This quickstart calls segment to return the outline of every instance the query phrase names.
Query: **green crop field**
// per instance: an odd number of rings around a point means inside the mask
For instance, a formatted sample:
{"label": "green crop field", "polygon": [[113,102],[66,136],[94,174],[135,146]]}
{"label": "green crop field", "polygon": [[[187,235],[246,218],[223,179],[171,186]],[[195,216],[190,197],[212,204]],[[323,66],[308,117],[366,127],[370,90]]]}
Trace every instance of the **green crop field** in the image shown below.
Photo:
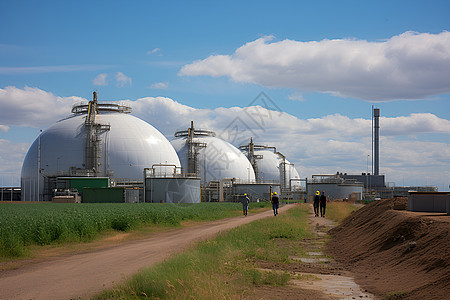
{"label": "green crop field", "polygon": [[[123,203],[115,204],[65,204],[43,203],[24,203],[22,204],[0,204],[0,258],[19,257],[25,254],[28,246],[33,245],[47,245],[52,243],[81,242],[92,240],[101,232],[112,230],[125,231],[150,225],[167,226],[179,226],[181,221],[185,220],[202,221],[214,220],[239,215],[242,207],[240,203],[210,203],[188,204],[152,204],[148,203],[134,204]],[[250,203],[250,209],[264,206],[264,203]]]}

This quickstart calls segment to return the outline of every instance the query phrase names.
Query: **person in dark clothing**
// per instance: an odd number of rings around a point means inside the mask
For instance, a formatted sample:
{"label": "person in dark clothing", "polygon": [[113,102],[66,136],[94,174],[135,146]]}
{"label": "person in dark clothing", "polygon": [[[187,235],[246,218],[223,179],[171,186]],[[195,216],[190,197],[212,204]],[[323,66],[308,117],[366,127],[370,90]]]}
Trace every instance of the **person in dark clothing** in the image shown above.
{"label": "person in dark clothing", "polygon": [[275,216],[278,214],[279,203],[279,199],[277,193],[278,192],[274,192],[272,196],[272,205],[274,213],[274,217]]}
{"label": "person in dark clothing", "polygon": [[316,196],[315,194],[313,205],[314,209],[315,217],[318,217],[319,215],[319,208],[320,196],[320,192],[318,191],[316,191]]}
{"label": "person in dark clothing", "polygon": [[320,211],[321,217],[325,217],[325,213],[327,201],[327,196],[326,198],[325,193],[323,190],[322,193],[320,197]]}
{"label": "person in dark clothing", "polygon": [[248,212],[248,207],[250,200],[248,196],[246,195],[248,194],[243,194],[245,195],[241,197],[241,202],[243,206],[243,215],[245,215],[246,216]]}

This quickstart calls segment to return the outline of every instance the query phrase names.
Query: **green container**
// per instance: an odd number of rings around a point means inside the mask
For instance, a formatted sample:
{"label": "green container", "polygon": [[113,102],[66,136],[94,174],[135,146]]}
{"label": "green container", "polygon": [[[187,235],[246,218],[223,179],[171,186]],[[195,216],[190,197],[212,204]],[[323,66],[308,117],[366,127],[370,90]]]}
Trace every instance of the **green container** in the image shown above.
{"label": "green container", "polygon": [[83,191],[82,203],[124,203],[124,188],[114,187],[107,188],[85,187]]}
{"label": "green container", "polygon": [[74,188],[78,190],[81,196],[82,195],[85,188],[105,188],[109,186],[109,178],[105,177],[78,177],[76,178],[69,178],[70,182],[70,188]]}

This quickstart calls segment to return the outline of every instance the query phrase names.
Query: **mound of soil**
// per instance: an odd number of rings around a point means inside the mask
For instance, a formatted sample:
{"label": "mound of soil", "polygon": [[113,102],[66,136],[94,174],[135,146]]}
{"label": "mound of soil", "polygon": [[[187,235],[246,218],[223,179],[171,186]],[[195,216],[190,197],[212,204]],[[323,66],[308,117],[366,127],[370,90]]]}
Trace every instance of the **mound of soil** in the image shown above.
{"label": "mound of soil", "polygon": [[328,232],[333,236],[327,246],[327,250],[338,261],[349,267],[355,277],[357,283],[376,295],[384,297],[415,299],[446,299],[450,293],[450,217],[440,214],[433,214],[415,213],[396,209],[406,206],[407,198],[376,201],[356,211],[339,225]]}

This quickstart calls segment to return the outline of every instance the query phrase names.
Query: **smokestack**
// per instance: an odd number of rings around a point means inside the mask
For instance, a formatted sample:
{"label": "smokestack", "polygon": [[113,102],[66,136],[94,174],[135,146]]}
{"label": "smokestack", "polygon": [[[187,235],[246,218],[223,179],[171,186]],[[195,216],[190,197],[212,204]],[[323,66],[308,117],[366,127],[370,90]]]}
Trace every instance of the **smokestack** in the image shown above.
{"label": "smokestack", "polygon": [[378,108],[374,108],[373,112],[374,120],[374,129],[373,127],[374,133],[374,172],[373,170],[374,175],[379,175],[379,125],[380,109]]}

